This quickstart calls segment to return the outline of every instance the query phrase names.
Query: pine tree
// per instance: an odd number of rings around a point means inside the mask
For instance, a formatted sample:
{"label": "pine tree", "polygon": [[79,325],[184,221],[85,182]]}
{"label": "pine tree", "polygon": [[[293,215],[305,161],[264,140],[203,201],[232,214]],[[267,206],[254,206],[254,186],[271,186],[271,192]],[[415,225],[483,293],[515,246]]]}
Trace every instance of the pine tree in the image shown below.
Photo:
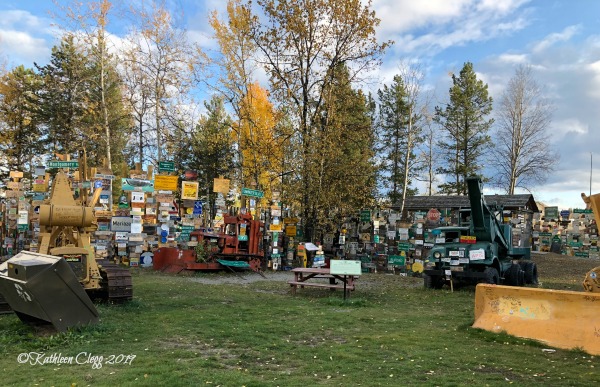
{"label": "pine tree", "polygon": [[0,79],[0,149],[3,156],[0,160],[3,171],[18,170],[26,172],[33,168],[36,157],[44,152],[45,136],[42,131],[42,127],[38,121],[36,112],[37,108],[37,102],[36,91],[40,88],[41,80],[32,69],[27,69],[22,66],[18,66]]}
{"label": "pine tree", "polygon": [[413,177],[422,167],[415,151],[419,145],[423,142],[422,129],[419,122],[421,118],[417,111],[418,84],[401,75],[395,75],[390,86],[384,85],[383,89],[378,91],[379,103],[379,149],[382,159],[380,168],[384,173],[384,187],[388,189],[388,196],[391,202],[403,204],[405,197],[416,194],[419,190],[411,187]]}
{"label": "pine tree", "polygon": [[485,153],[491,140],[488,132],[494,120],[485,118],[492,111],[492,98],[488,94],[487,85],[477,78],[472,63],[466,62],[463,67],[458,77],[453,73],[452,78],[453,86],[449,89],[450,101],[444,108],[435,106],[435,121],[441,125],[447,137],[438,143],[443,155],[445,165],[439,168],[437,172],[449,176],[445,183],[440,185],[440,192],[448,194],[460,194],[464,195],[467,193],[466,180],[468,176],[480,174],[482,168],[481,158]]}

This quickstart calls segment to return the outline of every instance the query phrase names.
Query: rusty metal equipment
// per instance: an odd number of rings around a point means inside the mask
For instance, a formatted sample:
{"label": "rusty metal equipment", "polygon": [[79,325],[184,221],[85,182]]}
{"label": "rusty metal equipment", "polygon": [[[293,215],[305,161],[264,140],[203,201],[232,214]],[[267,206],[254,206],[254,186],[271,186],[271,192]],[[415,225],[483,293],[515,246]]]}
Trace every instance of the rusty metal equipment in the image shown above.
{"label": "rusty metal equipment", "polygon": [[[236,216],[232,215],[224,216],[224,225],[219,229],[202,229],[191,232],[190,237],[196,239],[200,248],[195,250],[161,247],[155,252],[153,260],[153,269],[176,273],[186,270],[220,270],[228,266],[228,262],[246,262],[248,268],[260,274],[265,264],[262,243],[264,223],[253,219],[250,214],[240,214]],[[240,268],[240,263],[234,265]]]}
{"label": "rusty metal equipment", "polygon": [[51,324],[57,331],[64,331],[71,327],[96,323],[99,317],[98,313],[92,302],[80,284],[69,264],[63,258],[24,251],[0,265],[0,291],[15,313],[23,322],[32,325],[46,325]]}
{"label": "rusty metal equipment", "polygon": [[78,203],[73,197],[67,175],[61,171],[57,173],[53,182],[51,195],[47,201],[40,206],[40,216],[39,253],[62,257],[72,268],[84,289],[92,296],[106,301],[117,302],[131,300],[133,295],[131,275],[128,269],[120,267],[107,261],[96,260],[94,250],[90,243],[90,232],[95,229],[93,207],[99,198],[102,189],[96,190],[88,203]]}
{"label": "rusty metal equipment", "polygon": [[444,243],[436,243],[432,248],[426,261],[426,268],[424,272],[424,284],[426,288],[442,288],[450,272],[452,279],[467,282],[501,284],[519,286],[538,283],[538,276],[536,263],[530,261],[530,248],[526,246],[514,246],[512,238],[512,226],[502,222],[503,209],[496,205],[488,205],[483,198],[481,178],[471,177],[466,180],[470,205],[470,220],[469,227],[440,227],[432,232],[444,233],[446,238],[452,237]]}
{"label": "rusty metal equipment", "polygon": [[520,337],[533,339],[558,348],[571,349],[579,348],[593,355],[600,355],[600,338],[597,331],[598,316],[600,316],[600,294],[521,287],[511,287],[498,285],[478,284],[476,288],[475,301],[475,320],[473,327],[487,330],[493,332],[503,332]]}

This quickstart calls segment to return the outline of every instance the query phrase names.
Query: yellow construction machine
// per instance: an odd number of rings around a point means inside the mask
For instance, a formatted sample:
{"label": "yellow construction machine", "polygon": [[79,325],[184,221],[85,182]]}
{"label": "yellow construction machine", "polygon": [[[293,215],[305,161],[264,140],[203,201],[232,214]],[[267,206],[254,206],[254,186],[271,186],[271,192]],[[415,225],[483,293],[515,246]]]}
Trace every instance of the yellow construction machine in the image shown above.
{"label": "yellow construction machine", "polygon": [[132,299],[132,286],[131,275],[128,269],[120,267],[107,261],[96,260],[94,250],[90,243],[90,232],[95,229],[95,220],[93,209],[101,194],[101,188],[97,188],[88,203],[79,203],[73,196],[67,175],[62,171],[57,173],[54,179],[50,196],[39,208],[39,222],[40,226],[39,243],[39,253],[62,257],[68,263],[91,298],[114,302],[120,302]]}
{"label": "yellow construction machine", "polygon": [[[504,332],[516,336],[538,340],[551,346],[568,349],[581,349],[593,355],[600,355],[600,338],[598,327],[600,320],[600,266],[588,271],[583,282],[584,291],[567,291],[481,284],[477,285],[475,300],[475,319],[473,327],[495,332]],[[597,224],[600,224],[600,194],[587,196],[582,194],[587,209],[592,209]]]}
{"label": "yellow construction machine", "polygon": [[[583,282],[583,287],[585,291],[589,292],[600,293],[600,265],[591,270],[587,273]],[[586,204],[586,209],[592,209],[597,227],[600,225],[600,194],[596,194],[588,196],[583,193],[582,192],[581,196],[583,200]]]}

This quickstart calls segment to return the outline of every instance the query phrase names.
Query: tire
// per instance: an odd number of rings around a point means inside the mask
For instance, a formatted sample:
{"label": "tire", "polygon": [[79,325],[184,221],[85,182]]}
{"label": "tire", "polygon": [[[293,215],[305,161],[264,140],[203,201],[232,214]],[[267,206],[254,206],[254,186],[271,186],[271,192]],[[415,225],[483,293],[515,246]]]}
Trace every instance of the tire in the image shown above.
{"label": "tire", "polygon": [[428,289],[440,289],[443,287],[444,283],[441,277],[439,276],[433,276],[425,274],[423,275],[424,281],[424,287]]}
{"label": "tire", "polygon": [[527,284],[538,285],[539,283],[537,265],[533,262],[528,261],[526,262],[520,262],[520,264],[524,272],[524,280],[525,284]]}
{"label": "tire", "polygon": [[497,285],[500,281],[500,277],[497,269],[493,267],[486,267],[484,271],[485,276],[484,283]]}
{"label": "tire", "polygon": [[511,286],[524,286],[524,272],[520,264],[512,264],[505,273],[504,278],[504,284]]}

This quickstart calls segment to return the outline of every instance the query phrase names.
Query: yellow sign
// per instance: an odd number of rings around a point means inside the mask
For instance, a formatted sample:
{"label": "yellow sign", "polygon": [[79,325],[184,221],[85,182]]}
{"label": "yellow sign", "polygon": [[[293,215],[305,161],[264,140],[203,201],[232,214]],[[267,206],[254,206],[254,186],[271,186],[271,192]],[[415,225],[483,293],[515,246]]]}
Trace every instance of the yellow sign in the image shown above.
{"label": "yellow sign", "polygon": [[48,188],[49,187],[45,184],[33,184],[33,191],[36,192],[46,192]]}
{"label": "yellow sign", "polygon": [[187,199],[196,200],[198,197],[198,191],[199,183],[197,182],[182,181],[182,190],[181,199]]}
{"label": "yellow sign", "polygon": [[161,190],[172,191],[176,191],[178,182],[178,176],[166,175],[154,175],[154,191]]}
{"label": "yellow sign", "polygon": [[286,235],[291,237],[295,237],[296,235],[297,229],[295,225],[287,225],[285,229]]}
{"label": "yellow sign", "polygon": [[[282,230],[282,224],[276,224],[278,225],[272,224],[270,224],[269,227],[269,231],[274,232],[281,232]],[[295,232],[294,235],[295,237]]]}
{"label": "yellow sign", "polygon": [[213,189],[214,192],[226,194],[229,192],[229,187],[230,181],[229,179],[219,178],[214,178]]}
{"label": "yellow sign", "polygon": [[23,178],[23,172],[21,171],[10,171],[9,177],[10,176],[12,178]]}

